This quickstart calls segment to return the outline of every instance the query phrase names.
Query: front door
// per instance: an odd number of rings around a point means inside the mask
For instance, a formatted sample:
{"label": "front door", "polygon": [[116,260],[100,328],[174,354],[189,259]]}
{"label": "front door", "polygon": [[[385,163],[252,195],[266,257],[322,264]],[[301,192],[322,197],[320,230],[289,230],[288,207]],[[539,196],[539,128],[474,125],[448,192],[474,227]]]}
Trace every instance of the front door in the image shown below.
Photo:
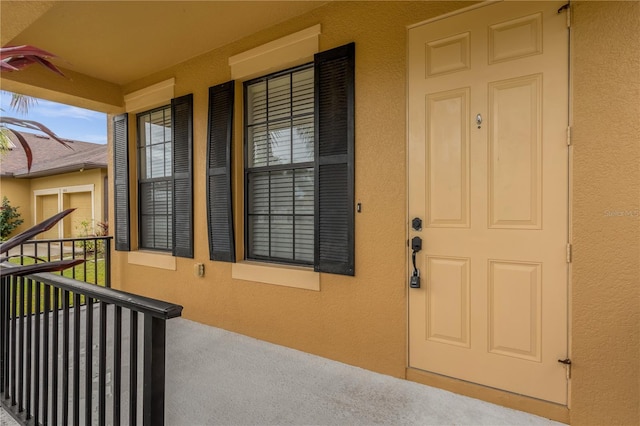
{"label": "front door", "polygon": [[565,12],[558,11],[565,2],[506,2],[486,5],[463,13],[409,29],[409,224],[416,217],[422,219],[421,230],[410,229],[410,237],[419,236],[423,242],[415,260],[420,273],[420,288],[409,289],[409,365],[414,368],[562,404],[567,404],[567,369],[557,361],[567,357],[567,335],[568,149],[567,145],[568,101],[568,35]]}
{"label": "front door", "polygon": [[65,238],[85,237],[94,234],[93,207],[93,199],[91,190],[83,192],[69,192],[63,195],[63,205],[64,209],[72,208],[76,209],[63,220],[64,228],[64,234]]}

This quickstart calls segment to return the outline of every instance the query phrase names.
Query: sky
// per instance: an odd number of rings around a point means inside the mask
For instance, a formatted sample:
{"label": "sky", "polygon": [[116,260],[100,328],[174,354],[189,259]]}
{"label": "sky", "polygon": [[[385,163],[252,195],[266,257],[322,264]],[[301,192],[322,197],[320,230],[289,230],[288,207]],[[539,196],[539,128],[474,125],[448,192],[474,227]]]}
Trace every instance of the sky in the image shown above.
{"label": "sky", "polygon": [[[27,115],[23,115],[10,108],[11,93],[2,91],[0,95],[1,116],[37,121],[50,129],[61,138],[103,144],[107,144],[107,114],[39,99],[38,103],[30,108]],[[10,127],[18,131],[37,132],[16,127]]]}

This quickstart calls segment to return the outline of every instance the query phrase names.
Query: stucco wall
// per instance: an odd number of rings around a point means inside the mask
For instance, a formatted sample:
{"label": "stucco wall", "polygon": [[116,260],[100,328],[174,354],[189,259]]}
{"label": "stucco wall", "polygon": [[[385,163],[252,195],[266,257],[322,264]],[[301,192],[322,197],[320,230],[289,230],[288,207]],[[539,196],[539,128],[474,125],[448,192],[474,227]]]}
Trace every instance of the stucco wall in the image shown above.
{"label": "stucco wall", "polygon": [[[322,7],[313,12],[195,59],[181,66],[162,72],[124,88],[129,93],[171,77],[176,77],[175,96],[194,93],[194,165],[195,259],[178,259],[176,272],[129,265],[125,254],[118,253],[114,259],[114,282],[125,289],[184,304],[184,317],[395,376],[404,377],[406,362],[406,198],[405,79],[406,45],[406,26],[470,3],[413,4],[340,2]],[[321,274],[321,292],[296,289],[231,279],[231,264],[209,261],[206,228],[205,172],[208,87],[230,80],[228,57],[319,23],[323,26],[319,50],[325,50],[353,41],[356,45],[356,200],[362,203],[362,213],[356,215],[356,278]],[[235,131],[236,165],[241,165],[242,132]],[[193,274],[193,263],[205,263],[205,278],[196,278]],[[235,194],[236,225],[241,224],[241,194]],[[242,168],[235,167],[235,188],[242,188]],[[132,208],[132,221],[135,229],[136,214]],[[241,106],[237,105],[236,116],[241,117]],[[135,129],[131,129],[131,139],[135,140]],[[135,161],[131,172],[135,175]]]}
{"label": "stucco wall", "polygon": [[571,357],[573,361],[571,424],[615,425],[640,425],[640,292],[640,2],[629,2],[573,2],[573,143],[573,230],[574,258],[572,276],[572,334]]}
{"label": "stucco wall", "polygon": [[[103,177],[105,173],[104,169],[93,169],[80,172],[80,171],[45,177],[31,179],[30,190],[30,201],[32,220],[29,225],[35,224],[36,217],[33,202],[34,191],[40,190],[59,189],[67,187],[86,185],[93,185],[94,191],[94,215],[96,221],[102,220],[103,214],[103,186]],[[72,227],[72,234],[77,234],[77,229],[79,217],[72,223],[66,221],[65,226]],[[91,220],[91,217],[86,217],[81,220]]]}
{"label": "stucco wall", "polygon": [[32,215],[30,191],[30,181],[26,179],[17,179],[8,177],[0,178],[0,201],[4,195],[8,198],[11,206],[15,207],[19,207],[18,212],[24,221],[11,235],[14,235],[27,229],[32,223]]}
{"label": "stucco wall", "polygon": [[[176,272],[128,264],[128,253],[116,252],[114,259],[114,286],[185,305],[184,317],[399,377],[405,376],[406,356],[406,133],[406,38],[405,26],[462,6],[454,3],[366,3],[344,2],[330,4],[313,12],[127,86],[125,94],[175,76],[177,96],[194,93],[194,171],[195,259],[178,259]],[[321,22],[321,51],[355,40],[356,46],[356,198],[364,208],[356,217],[356,278],[322,275],[320,293],[231,279],[231,264],[209,261],[206,236],[205,167],[208,87],[229,80],[228,57]],[[572,239],[574,250],[571,283],[571,356],[573,363],[570,404],[572,424],[637,424],[640,376],[639,330],[640,232],[640,166],[639,39],[639,2],[573,2],[573,86]],[[241,133],[236,131],[235,188],[241,188]],[[236,227],[242,216],[241,194],[235,194]],[[193,274],[194,263],[205,263],[205,278],[196,278]],[[136,210],[132,205],[132,235],[135,248]],[[131,125],[131,154],[135,155],[135,128]],[[135,160],[131,163],[131,175],[135,180]],[[130,199],[136,200],[134,185]]]}

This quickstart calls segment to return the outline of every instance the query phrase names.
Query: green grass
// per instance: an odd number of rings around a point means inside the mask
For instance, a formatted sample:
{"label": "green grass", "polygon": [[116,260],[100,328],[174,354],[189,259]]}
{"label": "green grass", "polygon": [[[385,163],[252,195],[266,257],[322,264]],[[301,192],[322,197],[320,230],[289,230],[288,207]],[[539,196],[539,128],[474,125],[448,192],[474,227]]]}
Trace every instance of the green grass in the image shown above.
{"label": "green grass", "polygon": [[[105,286],[105,281],[106,277],[105,272],[105,263],[104,259],[92,260],[94,259],[89,259],[82,264],[81,264],[63,271],[61,275],[81,281],[93,284],[97,284],[101,286]],[[22,257],[22,265],[30,265],[36,262],[34,259],[27,257]],[[21,264],[21,258],[11,258],[9,261],[16,264]],[[96,262],[97,264],[97,273],[96,270]],[[56,274],[60,274],[58,271]]]}
{"label": "green grass", "polygon": [[[99,259],[95,260],[91,259],[84,263],[68,269],[62,272],[63,276],[92,284],[96,284],[96,277],[98,286],[105,286],[105,263],[104,259]],[[40,312],[45,311],[44,299],[45,285],[40,282]],[[36,290],[32,283],[31,313],[36,313]],[[27,257],[22,257],[22,265],[29,265],[35,263],[34,259]],[[28,300],[24,297],[23,306],[23,310],[18,309],[18,315],[29,310],[27,304]],[[21,258],[11,258],[9,261],[16,264],[21,264]],[[73,307],[73,294],[69,295],[69,306]],[[59,301],[59,307],[62,307],[62,294],[60,294]],[[85,297],[81,295],[81,304],[84,304]],[[50,296],[51,305],[53,306],[53,293]],[[27,292],[27,285],[25,282],[23,291]],[[13,311],[13,299],[10,306]],[[54,274],[60,274],[58,271]],[[97,264],[97,272],[96,269],[96,262]]]}

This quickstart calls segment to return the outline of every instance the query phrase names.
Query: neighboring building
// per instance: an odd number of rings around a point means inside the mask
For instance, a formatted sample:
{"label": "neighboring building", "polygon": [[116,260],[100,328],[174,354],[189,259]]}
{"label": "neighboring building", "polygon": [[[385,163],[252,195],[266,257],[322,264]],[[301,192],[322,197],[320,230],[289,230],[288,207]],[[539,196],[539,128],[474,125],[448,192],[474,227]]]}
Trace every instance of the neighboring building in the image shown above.
{"label": "neighboring building", "polygon": [[[58,54],[73,82],[39,69],[1,74],[3,88],[110,113],[110,222],[115,233],[112,287],[181,304],[186,318],[397,377],[433,385],[574,424],[639,424],[640,344],[640,169],[640,2],[593,1],[551,2],[291,2],[2,2],[2,44],[31,44]],[[415,275],[410,240],[422,237],[422,249],[415,255]]]}
{"label": "neighboring building", "polygon": [[87,231],[85,224],[89,226],[89,233],[93,232],[95,223],[108,220],[107,145],[67,140],[68,148],[51,139],[47,136],[20,132],[29,144],[33,155],[33,163],[30,171],[27,170],[27,161],[22,145],[14,139],[10,150],[0,159],[0,198],[6,195],[12,206],[18,206],[24,222],[14,233],[19,232],[67,208],[77,209],[55,227],[39,236],[40,239],[55,238],[67,238],[82,235]]}

